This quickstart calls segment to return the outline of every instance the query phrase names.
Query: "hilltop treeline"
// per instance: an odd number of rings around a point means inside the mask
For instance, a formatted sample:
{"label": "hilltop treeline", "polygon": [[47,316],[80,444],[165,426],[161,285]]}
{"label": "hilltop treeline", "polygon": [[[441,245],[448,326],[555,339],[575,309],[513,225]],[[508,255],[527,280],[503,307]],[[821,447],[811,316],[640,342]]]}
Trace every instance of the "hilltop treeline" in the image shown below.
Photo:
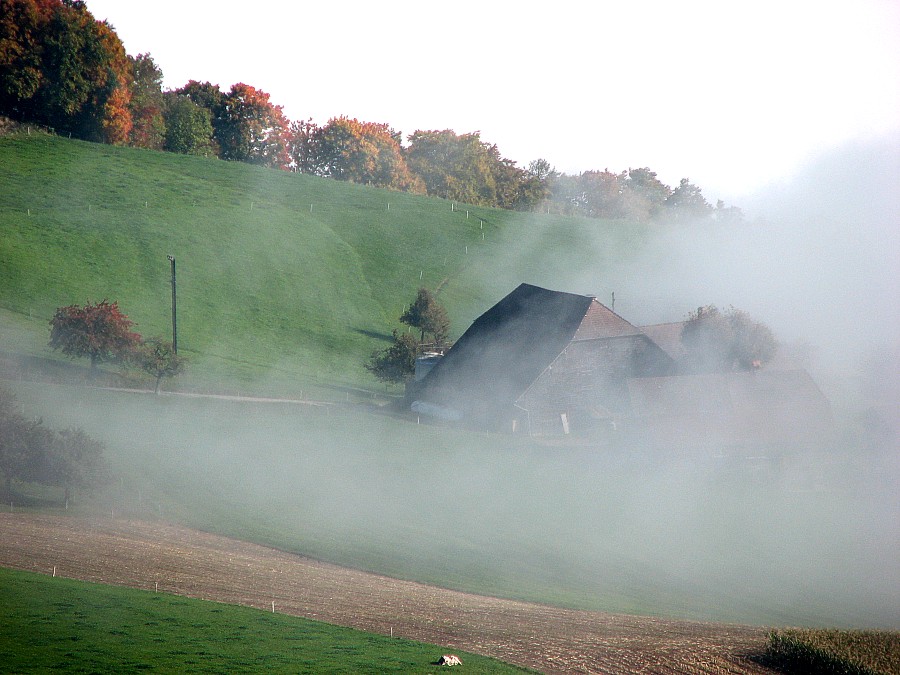
{"label": "hilltop treeline", "polygon": [[546,159],[537,159],[524,168],[502,155],[496,145],[481,140],[479,132],[458,134],[451,130],[417,130],[406,138],[388,125],[337,116],[321,126],[310,120],[290,121],[265,92],[241,82],[224,91],[216,84],[192,80],[176,90],[162,90],[163,73],[149,54],[128,55],[112,25],[95,19],[81,0],[0,0],[0,114],[20,122],[35,123],[79,139],[181,153],[204,155],[459,201],[469,204],[524,211],[537,210],[570,215],[646,221],[658,218],[741,220],[740,210],[720,202],[714,207],[705,199],[700,188],[684,178],[676,188],[663,184],[648,167],[615,172],[604,170],[568,175],[557,172]]}

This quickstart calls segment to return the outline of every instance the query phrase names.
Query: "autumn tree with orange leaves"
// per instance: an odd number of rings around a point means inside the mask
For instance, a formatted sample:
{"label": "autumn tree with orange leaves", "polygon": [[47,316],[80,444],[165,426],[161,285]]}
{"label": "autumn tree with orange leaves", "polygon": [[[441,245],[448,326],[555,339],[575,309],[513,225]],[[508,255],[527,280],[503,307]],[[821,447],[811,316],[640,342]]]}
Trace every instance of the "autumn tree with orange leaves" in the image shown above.
{"label": "autumn tree with orange leaves", "polygon": [[95,20],[82,1],[76,0],[0,0],[0,113],[21,121],[32,121],[82,139],[117,144],[127,143],[132,124],[129,107],[131,96],[131,67],[122,43],[108,23]]}
{"label": "autumn tree with orange leaves", "polygon": [[150,149],[162,149],[164,145],[166,126],[164,115],[164,97],[162,89],[163,73],[149,54],[139,54],[135,57],[128,56],[132,71],[132,86],[130,106],[132,121],[132,128],[130,134],[130,145]]}
{"label": "autumn tree with orange leaves", "polygon": [[269,94],[243,83],[236,83],[222,99],[221,106],[214,120],[214,125],[222,159],[244,162],[288,170],[290,163],[288,144],[289,120],[284,116],[282,107],[269,102]]}
{"label": "autumn tree with orange leaves", "polygon": [[471,204],[523,210],[531,208],[546,196],[547,192],[542,182],[526,170],[518,168],[513,161],[502,157],[496,145],[481,141],[479,132],[458,135],[452,130],[417,131],[409,136],[409,145],[404,152],[411,171],[422,179],[429,195],[460,201]]}
{"label": "autumn tree with orange leaves", "polygon": [[415,193],[424,193],[424,183],[409,171],[400,144],[400,135],[386,124],[365,122],[345,117],[332,118],[327,125],[320,127],[308,122],[293,126],[292,151],[294,165],[299,171],[351,182],[367,184]]}

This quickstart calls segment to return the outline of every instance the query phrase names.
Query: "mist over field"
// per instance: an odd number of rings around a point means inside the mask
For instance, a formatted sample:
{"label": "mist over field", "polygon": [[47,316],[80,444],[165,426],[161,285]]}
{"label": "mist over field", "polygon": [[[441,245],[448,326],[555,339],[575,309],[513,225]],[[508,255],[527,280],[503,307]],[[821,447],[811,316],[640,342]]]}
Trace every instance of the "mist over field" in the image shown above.
{"label": "mist over field", "polygon": [[116,481],[95,509],[146,518],[162,518],[368,570],[467,590],[589,609],[766,624],[800,624],[898,628],[900,624],[896,474],[874,456],[865,464],[823,453],[772,463],[751,458],[702,457],[680,458],[589,447],[542,446],[525,439],[447,430],[348,409],[201,400],[178,397],[81,391],[44,385],[19,393],[27,408],[55,426],[78,423],[106,443]]}
{"label": "mist over field", "polygon": [[591,609],[756,623],[900,628],[900,520],[896,382],[898,319],[898,210],[896,152],[884,145],[851,147],[820,158],[792,182],[746,203],[747,224],[724,227],[669,224],[648,227],[598,228],[602,236],[542,228],[540,216],[527,216],[498,235],[517,256],[498,269],[475,252],[461,273],[479,279],[484,296],[495,302],[521,282],[596,296],[607,306],[616,292],[616,312],[636,325],[682,320],[700,304],[732,305],[769,324],[782,343],[797,345],[836,409],[837,439],[802,454],[786,451],[779,456],[659,455],[642,448],[540,444],[525,438],[482,434],[404,422],[361,407],[265,404],[91,391],[67,387],[19,385],[16,393],[29,413],[58,428],[78,424],[104,442],[116,480],[94,508],[138,517],[167,519],[360,568],[462,589]]}

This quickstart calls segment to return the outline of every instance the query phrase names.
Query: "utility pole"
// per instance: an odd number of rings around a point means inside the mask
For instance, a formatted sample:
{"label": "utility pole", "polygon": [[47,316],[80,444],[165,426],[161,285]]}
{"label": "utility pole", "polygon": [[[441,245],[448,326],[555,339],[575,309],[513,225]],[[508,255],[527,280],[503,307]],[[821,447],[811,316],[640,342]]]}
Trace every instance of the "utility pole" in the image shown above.
{"label": "utility pole", "polygon": [[177,356],[177,324],[176,301],[176,265],[174,256],[170,255],[166,255],[171,264],[171,276],[172,298],[172,317],[173,351]]}

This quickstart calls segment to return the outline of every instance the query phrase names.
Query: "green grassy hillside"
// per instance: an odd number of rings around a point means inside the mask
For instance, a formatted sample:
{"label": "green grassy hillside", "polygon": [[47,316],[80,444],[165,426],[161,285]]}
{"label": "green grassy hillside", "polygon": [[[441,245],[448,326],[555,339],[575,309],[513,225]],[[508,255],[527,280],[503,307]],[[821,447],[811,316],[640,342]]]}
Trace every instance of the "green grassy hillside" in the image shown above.
{"label": "green grassy hillside", "polygon": [[588,271],[597,272],[638,245],[642,228],[633,224],[523,214],[457,205],[444,201],[215,160],[78,142],[35,133],[0,139],[0,349],[45,354],[48,320],[57,306],[103,299],[116,300],[145,337],[170,334],[169,253],[177,258],[179,346],[192,359],[191,379],[218,378],[246,381],[267,377],[308,386],[318,380],[348,385],[373,384],[360,365],[372,350],[381,347],[420,284],[438,290],[454,321],[453,331],[459,336],[471,320],[523,280],[584,293],[592,289],[566,287]]}

